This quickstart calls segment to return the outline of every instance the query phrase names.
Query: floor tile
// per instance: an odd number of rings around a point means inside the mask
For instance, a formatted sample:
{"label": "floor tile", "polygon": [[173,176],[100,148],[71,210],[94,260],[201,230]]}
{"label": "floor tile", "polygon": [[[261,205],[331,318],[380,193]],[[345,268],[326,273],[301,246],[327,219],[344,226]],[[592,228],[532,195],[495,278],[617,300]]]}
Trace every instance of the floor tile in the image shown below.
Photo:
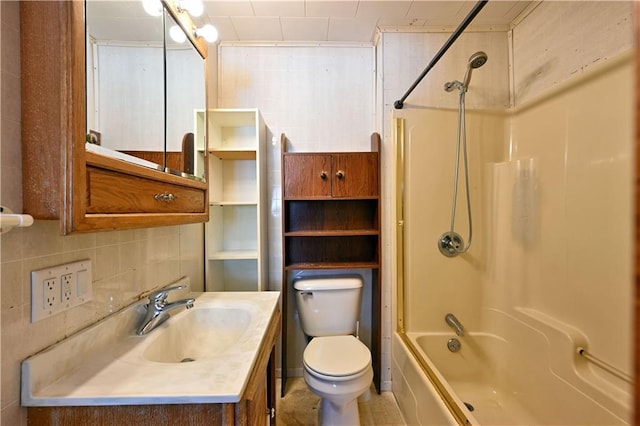
{"label": "floor tile", "polygon": [[[284,398],[277,398],[276,405],[276,425],[281,426],[317,426],[317,415],[320,398],[309,390],[301,377],[287,379],[287,391]],[[390,391],[377,394],[373,385],[368,395],[361,397],[358,404],[360,416],[360,422],[362,426],[404,426],[405,424],[394,397]],[[279,379],[275,388],[280,389]]]}

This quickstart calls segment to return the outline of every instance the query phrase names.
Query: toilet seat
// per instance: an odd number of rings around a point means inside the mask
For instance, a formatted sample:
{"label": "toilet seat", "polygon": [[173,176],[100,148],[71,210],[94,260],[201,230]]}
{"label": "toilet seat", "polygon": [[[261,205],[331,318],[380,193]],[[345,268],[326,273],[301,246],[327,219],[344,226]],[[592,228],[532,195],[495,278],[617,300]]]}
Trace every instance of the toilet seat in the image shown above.
{"label": "toilet seat", "polygon": [[323,379],[340,381],[347,380],[351,380],[365,374],[371,367],[371,355],[369,349],[359,340],[353,336],[348,335],[344,336],[329,336],[317,337],[311,340],[307,346],[303,354],[303,361],[310,374]]}

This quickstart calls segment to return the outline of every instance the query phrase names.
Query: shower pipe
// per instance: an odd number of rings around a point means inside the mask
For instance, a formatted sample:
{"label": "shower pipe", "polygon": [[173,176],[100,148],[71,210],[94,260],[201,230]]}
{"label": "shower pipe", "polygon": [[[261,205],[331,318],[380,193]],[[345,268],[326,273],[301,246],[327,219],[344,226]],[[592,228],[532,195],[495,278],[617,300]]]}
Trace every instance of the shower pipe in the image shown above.
{"label": "shower pipe", "polygon": [[395,101],[394,104],[395,109],[402,109],[406,99],[428,73],[447,51],[485,5],[490,0],[481,0],[476,3],[474,7],[451,35],[445,43],[435,55],[420,75],[414,82],[400,99]]}

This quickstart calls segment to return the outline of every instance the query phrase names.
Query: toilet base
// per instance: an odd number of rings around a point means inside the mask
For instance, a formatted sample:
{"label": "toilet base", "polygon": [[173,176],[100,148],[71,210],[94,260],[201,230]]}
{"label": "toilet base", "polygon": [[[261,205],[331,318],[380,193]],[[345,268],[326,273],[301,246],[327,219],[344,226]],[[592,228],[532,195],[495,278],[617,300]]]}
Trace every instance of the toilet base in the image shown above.
{"label": "toilet base", "polygon": [[321,398],[320,408],[318,412],[318,422],[319,426],[359,426],[358,397],[366,393],[370,386],[373,378],[373,370],[370,365],[361,375],[355,375],[352,380],[338,381],[324,380],[314,376],[305,367],[303,371],[304,380],[311,391]]}
{"label": "toilet base", "polygon": [[320,407],[318,413],[318,426],[355,426],[360,425],[358,406],[358,400],[357,398],[343,406],[341,409],[330,402],[328,399],[322,398],[320,402]]}

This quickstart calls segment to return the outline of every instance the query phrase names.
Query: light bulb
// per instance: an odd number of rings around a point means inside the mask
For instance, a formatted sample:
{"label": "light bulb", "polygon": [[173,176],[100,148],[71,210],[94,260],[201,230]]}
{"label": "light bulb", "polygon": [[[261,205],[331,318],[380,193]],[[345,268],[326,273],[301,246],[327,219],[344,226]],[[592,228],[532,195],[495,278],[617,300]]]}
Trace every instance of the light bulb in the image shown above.
{"label": "light bulb", "polygon": [[218,31],[214,26],[210,24],[206,24],[201,28],[195,29],[195,33],[196,37],[203,37],[208,43],[212,43],[216,41],[218,37]]}
{"label": "light bulb", "polygon": [[198,17],[202,15],[204,10],[204,6],[202,0],[182,0],[181,4],[181,8],[187,11],[190,15],[194,17]]}
{"label": "light bulb", "polygon": [[161,15],[163,11],[163,7],[160,1],[161,0],[142,0],[143,7],[146,13],[152,16],[156,17]]}
{"label": "light bulb", "polygon": [[176,25],[175,25],[170,28],[169,32],[171,39],[177,43],[183,43],[187,40],[187,36],[186,35],[180,27]]}

